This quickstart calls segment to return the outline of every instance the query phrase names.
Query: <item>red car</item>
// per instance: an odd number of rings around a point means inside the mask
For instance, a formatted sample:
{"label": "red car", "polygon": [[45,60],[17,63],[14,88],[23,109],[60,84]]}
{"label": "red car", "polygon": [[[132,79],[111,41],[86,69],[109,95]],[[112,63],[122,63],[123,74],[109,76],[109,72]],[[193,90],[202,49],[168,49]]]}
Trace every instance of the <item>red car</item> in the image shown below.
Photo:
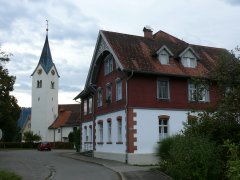
{"label": "red car", "polygon": [[41,142],[40,144],[39,142],[38,149],[39,151],[48,150],[46,151],[51,151],[51,144],[48,142]]}

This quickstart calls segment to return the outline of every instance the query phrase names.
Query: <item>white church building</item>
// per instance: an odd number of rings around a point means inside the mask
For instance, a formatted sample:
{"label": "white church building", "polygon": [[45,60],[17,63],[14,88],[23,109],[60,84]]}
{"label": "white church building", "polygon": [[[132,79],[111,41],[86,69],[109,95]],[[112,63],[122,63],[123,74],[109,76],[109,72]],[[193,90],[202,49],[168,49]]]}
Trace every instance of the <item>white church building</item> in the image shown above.
{"label": "white church building", "polygon": [[58,102],[59,76],[57,69],[53,61],[48,40],[48,34],[47,34],[40,58],[38,63],[32,74],[32,98],[31,121],[31,130],[35,134],[41,135],[42,141],[57,142],[68,142],[68,136],[75,128],[79,128],[80,122],[80,104],[63,104],[59,105]]}
{"label": "white church building", "polygon": [[32,74],[32,101],[31,124],[31,130],[35,133],[41,136],[42,141],[53,141],[53,133],[47,129],[54,121],[58,115],[58,87],[59,75],[56,67],[53,62],[49,45],[48,39],[48,35],[47,33],[41,56],[36,68],[35,69]]}

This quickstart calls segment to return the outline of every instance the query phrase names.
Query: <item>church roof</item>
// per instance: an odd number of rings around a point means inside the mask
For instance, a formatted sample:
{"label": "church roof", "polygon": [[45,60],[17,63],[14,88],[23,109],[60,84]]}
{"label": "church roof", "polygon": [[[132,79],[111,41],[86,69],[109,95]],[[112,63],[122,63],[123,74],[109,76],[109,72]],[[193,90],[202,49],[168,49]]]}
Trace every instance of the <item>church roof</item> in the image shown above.
{"label": "church roof", "polygon": [[54,65],[52,58],[49,44],[48,39],[48,35],[46,35],[46,37],[43,49],[41,55],[39,62],[39,65],[40,63],[47,74]]}
{"label": "church roof", "polygon": [[53,62],[51,54],[51,52],[48,39],[48,35],[46,35],[45,43],[44,44],[41,55],[39,61],[39,62],[36,68],[32,74],[32,76],[35,72],[38,66],[41,65],[44,70],[46,73],[47,75],[53,66],[54,67],[55,67],[58,77],[60,77],[58,73],[54,63]]}

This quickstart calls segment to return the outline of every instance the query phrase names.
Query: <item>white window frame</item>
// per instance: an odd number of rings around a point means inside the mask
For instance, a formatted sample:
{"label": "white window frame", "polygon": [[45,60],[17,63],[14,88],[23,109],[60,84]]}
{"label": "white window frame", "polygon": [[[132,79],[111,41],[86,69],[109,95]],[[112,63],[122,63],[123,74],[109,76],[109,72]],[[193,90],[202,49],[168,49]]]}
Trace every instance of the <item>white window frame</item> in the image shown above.
{"label": "white window frame", "polygon": [[118,142],[122,142],[122,120],[117,120],[117,131],[118,135],[117,133],[117,138]]}
{"label": "white window frame", "polygon": [[89,127],[89,141],[92,142],[92,127]]}
{"label": "white window frame", "polygon": [[88,110],[88,106],[87,99],[85,99],[83,105],[84,103],[84,115],[87,115]]}
{"label": "white window frame", "polygon": [[108,129],[108,142],[112,142],[112,122],[111,121],[107,121]]}
{"label": "white window frame", "polygon": [[[168,79],[158,78],[157,81],[157,98],[159,99],[163,99],[167,100],[170,99],[169,81]],[[167,83],[166,85],[168,86],[163,86],[160,84],[162,82]]]}
{"label": "white window frame", "polygon": [[85,142],[88,142],[88,136],[87,127],[84,127],[84,132],[85,138]]}
{"label": "white window frame", "polygon": [[97,93],[98,99],[97,103],[99,108],[100,107],[102,106],[103,93],[103,89],[102,88],[98,88]]}
{"label": "white window frame", "polygon": [[[106,86],[106,101],[107,103],[112,103],[112,86],[109,82]],[[108,101],[109,101],[110,102],[108,102]]]}
{"label": "white window frame", "polygon": [[195,68],[196,68],[197,64],[197,59],[192,57],[187,57],[186,56],[182,57],[182,60],[181,60],[184,67]]}
{"label": "white window frame", "polygon": [[113,56],[112,55],[108,55],[104,61],[104,75],[107,75],[113,71]]}
{"label": "white window frame", "polygon": [[103,122],[99,122],[98,125],[98,130],[99,138],[99,142],[103,142]]}
{"label": "white window frame", "polygon": [[163,119],[159,118],[159,123],[158,121],[159,129],[159,140],[161,140],[167,137],[168,137],[169,129],[168,125],[169,121],[168,123],[169,120],[167,119]]}
{"label": "white window frame", "polygon": [[[200,86],[202,85],[196,85],[190,82],[188,84],[188,100],[191,101],[207,102],[209,102],[210,101],[209,90],[208,91],[209,87],[202,87],[205,85]],[[196,95],[200,95],[200,97],[196,97]],[[202,92],[197,92],[201,90],[202,90]],[[198,98],[200,99],[195,99]],[[201,93],[203,94],[200,94]]]}
{"label": "white window frame", "polygon": [[88,100],[88,113],[91,114],[93,109],[93,98],[91,96]]}
{"label": "white window frame", "polygon": [[122,99],[122,80],[118,78],[117,80],[116,78],[116,101],[118,101]]}
{"label": "white window frame", "polygon": [[165,64],[163,65],[169,64],[169,55],[166,50],[163,50],[159,53],[158,58],[161,64]]}

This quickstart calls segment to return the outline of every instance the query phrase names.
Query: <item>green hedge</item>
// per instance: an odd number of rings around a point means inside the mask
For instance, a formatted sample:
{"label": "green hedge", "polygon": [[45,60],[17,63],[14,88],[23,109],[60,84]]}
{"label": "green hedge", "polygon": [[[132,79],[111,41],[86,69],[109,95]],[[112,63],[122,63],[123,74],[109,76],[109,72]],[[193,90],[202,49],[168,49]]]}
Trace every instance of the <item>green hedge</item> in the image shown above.
{"label": "green hedge", "polygon": [[186,180],[190,179],[199,180],[212,179],[210,180],[219,179],[221,167],[219,161],[218,150],[214,143],[205,138],[182,136],[175,136],[168,139],[164,139],[159,145],[163,147],[159,147],[160,152],[158,153],[160,157],[160,166],[163,171],[174,179],[182,180]]}
{"label": "green hedge", "polygon": [[73,149],[74,148],[74,144],[71,142],[53,142],[55,143],[50,143],[52,144],[52,148],[57,149]]}
{"label": "green hedge", "polygon": [[[0,148],[3,149],[8,148],[12,149],[10,148],[23,149],[36,149],[39,143],[32,143],[16,142],[0,142]],[[57,142],[53,143],[52,141],[51,145],[52,143],[52,148],[57,149],[73,149],[74,147],[73,143],[67,142]]]}

